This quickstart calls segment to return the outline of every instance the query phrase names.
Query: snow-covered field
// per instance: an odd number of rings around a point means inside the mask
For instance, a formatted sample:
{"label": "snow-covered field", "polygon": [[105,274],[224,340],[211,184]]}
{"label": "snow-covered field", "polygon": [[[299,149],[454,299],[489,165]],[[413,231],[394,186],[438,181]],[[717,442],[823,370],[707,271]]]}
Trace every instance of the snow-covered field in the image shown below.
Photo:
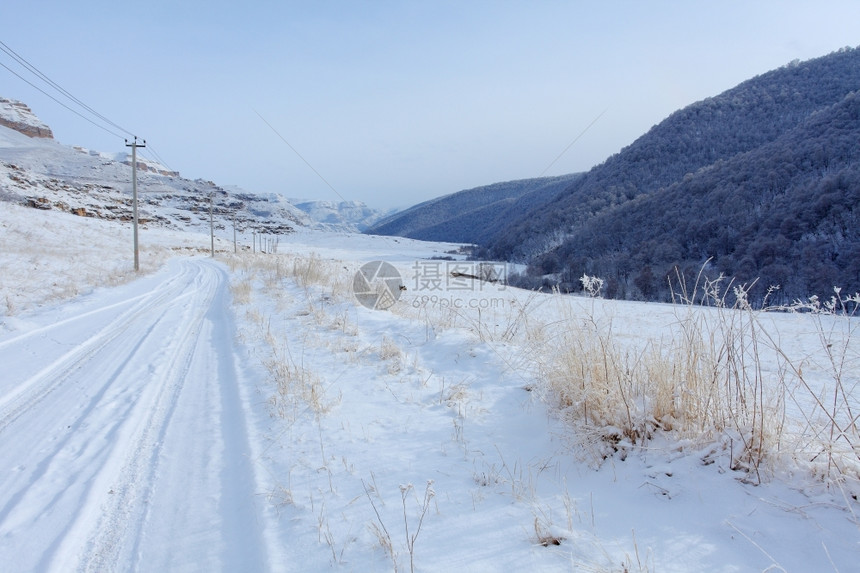
{"label": "snow-covered field", "polygon": [[[141,232],[143,276],[131,272],[129,226],[4,204],[0,204],[0,558],[3,571],[283,571],[334,570],[505,571],[857,571],[860,552],[858,485],[848,468],[838,479],[825,479],[808,463],[793,463],[791,454],[768,461],[760,480],[733,468],[731,447],[657,432],[650,441],[620,446],[610,455],[563,418],[543,381],[545,360],[563,345],[554,333],[574,322],[611,325],[614,343],[634,347],[667,337],[686,310],[670,306],[539,295],[469,279],[473,264],[439,259],[454,247],[400,239],[305,231],[279,238],[277,255],[233,254],[231,242],[219,240],[216,260],[207,257],[208,235],[154,228]],[[812,316],[782,314],[762,320],[805,371],[827,370],[814,356],[822,329]],[[363,307],[353,295],[355,272],[373,260],[396,267],[406,288],[386,310]],[[859,351],[849,339],[842,354],[843,387],[856,393]],[[803,416],[804,406],[785,407],[788,416]],[[777,366],[762,365],[763,380]]]}

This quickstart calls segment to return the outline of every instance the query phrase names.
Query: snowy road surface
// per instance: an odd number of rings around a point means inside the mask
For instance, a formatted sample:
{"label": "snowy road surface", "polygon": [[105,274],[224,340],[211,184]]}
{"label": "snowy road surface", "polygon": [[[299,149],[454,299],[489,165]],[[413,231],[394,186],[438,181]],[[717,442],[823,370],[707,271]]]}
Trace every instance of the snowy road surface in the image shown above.
{"label": "snowy road surface", "polygon": [[156,275],[33,315],[0,334],[0,553],[26,571],[210,570],[265,570],[266,550],[258,514],[241,387],[242,369],[236,354],[226,271],[205,258],[175,260]]}

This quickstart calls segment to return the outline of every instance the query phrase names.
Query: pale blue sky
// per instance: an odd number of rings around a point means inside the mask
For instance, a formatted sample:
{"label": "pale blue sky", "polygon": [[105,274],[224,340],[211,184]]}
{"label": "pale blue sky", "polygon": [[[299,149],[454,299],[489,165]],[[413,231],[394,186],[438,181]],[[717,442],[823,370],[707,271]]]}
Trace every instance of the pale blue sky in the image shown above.
{"label": "pale blue sky", "polygon": [[[675,110],[796,59],[808,59],[860,44],[859,1],[698,1],[694,2],[430,1],[143,1],[133,2],[4,0],[0,13],[0,40],[68,91],[113,122],[147,140],[169,166],[188,177],[303,198],[361,200],[375,207],[404,206],[463,189],[505,180],[537,177],[602,111],[606,113],[546,172],[547,176],[587,170],[624,147]],[[0,96],[23,100],[52,128],[59,142],[106,151],[124,151],[124,142],[74,115],[0,67]],[[258,113],[326,179],[333,191],[259,118]],[[0,62],[24,73],[6,54],[0,52]]]}

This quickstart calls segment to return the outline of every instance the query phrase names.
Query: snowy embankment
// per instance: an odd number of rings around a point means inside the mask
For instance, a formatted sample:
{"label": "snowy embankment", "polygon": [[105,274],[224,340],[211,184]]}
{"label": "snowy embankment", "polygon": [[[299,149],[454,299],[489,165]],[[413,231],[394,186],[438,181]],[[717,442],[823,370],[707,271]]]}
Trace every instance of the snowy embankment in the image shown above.
{"label": "snowy embankment", "polygon": [[[655,421],[649,404],[626,403],[633,430],[651,430],[648,441],[620,426],[614,443],[611,432],[578,433],[575,408],[561,410],[546,379],[562,370],[552,358],[591,330],[645,364],[645,351],[677,329],[688,309],[528,293],[470,279],[474,265],[432,259],[451,248],[406,240],[306,232],[281,238],[277,255],[249,254],[168,258],[173,246],[209,246],[200,236],[152,230],[143,244],[159,244],[157,257],[143,256],[148,275],[134,280],[112,243],[93,236],[125,233],[119,226],[58,215],[45,231],[46,213],[4,208],[1,293],[7,302],[0,327],[0,358],[5,366],[0,389],[0,560],[8,570],[360,570],[757,571],[848,571],[855,567],[860,544],[856,479],[847,471],[826,480],[810,464],[790,464],[791,455],[760,460],[758,479],[734,451],[736,444],[669,429],[669,415]],[[822,330],[808,315],[767,316],[768,327],[806,372],[827,371],[814,352]],[[407,288],[387,311],[361,306],[352,295],[357,270],[370,260],[392,263]],[[84,248],[31,253],[33,235],[22,235],[23,227],[57,245],[70,245],[72,236],[93,237]],[[842,383],[846,390],[856,383],[857,349],[853,340],[845,340]],[[100,271],[118,269],[117,287],[96,288]],[[765,381],[786,364],[763,361],[757,370]],[[39,290],[49,274],[62,291]],[[807,411],[801,405],[784,408],[786,418]],[[686,422],[677,411],[671,421],[679,428]]]}
{"label": "snowy embankment", "polygon": [[[13,316],[47,304],[56,303],[90,292],[97,288],[111,287],[134,279],[131,225],[91,218],[74,216],[54,210],[39,212],[13,203],[1,202],[0,207],[0,310],[0,315]],[[150,230],[142,225],[141,233],[145,238],[140,245],[142,273],[150,273],[161,267],[169,258],[181,253],[208,252],[210,237],[199,234],[167,231],[157,228]]]}

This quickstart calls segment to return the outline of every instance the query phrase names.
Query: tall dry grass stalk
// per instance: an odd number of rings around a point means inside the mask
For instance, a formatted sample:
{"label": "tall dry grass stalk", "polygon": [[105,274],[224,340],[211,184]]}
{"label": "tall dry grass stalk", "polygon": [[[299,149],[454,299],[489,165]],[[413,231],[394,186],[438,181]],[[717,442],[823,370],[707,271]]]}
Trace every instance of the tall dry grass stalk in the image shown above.
{"label": "tall dry grass stalk", "polygon": [[[822,301],[816,297],[803,301],[796,301],[780,310],[806,314],[805,319],[811,323],[818,340],[816,348],[801,359],[788,355],[775,337],[768,336],[767,342],[782,358],[786,372],[786,398],[802,416],[793,425],[791,435],[797,459],[828,481],[843,481],[847,476],[860,482],[860,353],[857,344],[856,329],[860,326],[855,315],[860,305],[860,293],[844,296],[836,286],[830,300]],[[860,492],[859,486],[853,493],[855,501]]]}
{"label": "tall dry grass stalk", "polygon": [[614,447],[623,442],[632,445],[639,442],[653,431],[653,425],[644,415],[642,399],[636,400],[648,382],[644,369],[636,367],[641,357],[615,344],[610,324],[602,327],[593,317],[581,319],[572,315],[569,306],[565,304],[560,307],[565,314],[564,329],[549,342],[554,350],[543,365],[543,376],[565,419],[573,425],[587,430],[587,435],[593,438],[596,431],[599,444]]}
{"label": "tall dry grass stalk", "polygon": [[[548,343],[553,350],[542,359],[543,378],[563,417],[577,428],[577,434],[602,458],[644,443],[658,432],[698,444],[718,443],[728,452],[731,469],[747,471],[752,481],[760,483],[777,458],[819,467],[812,471],[828,480],[860,479],[860,440],[858,430],[860,384],[857,373],[860,357],[850,343],[857,323],[849,315],[857,305],[855,298],[835,298],[826,305],[797,305],[779,310],[813,313],[810,319],[817,331],[820,345],[799,358],[785,350],[772,326],[763,322],[766,311],[753,309],[746,299],[747,287],[727,285],[735,302],[728,305],[721,278],[711,282],[703,278],[689,289],[678,276],[676,320],[657,338],[635,345],[614,335],[611,320],[601,322],[592,315],[576,315],[568,304],[559,304],[563,319]],[[805,374],[814,363],[818,377],[814,382]]]}

